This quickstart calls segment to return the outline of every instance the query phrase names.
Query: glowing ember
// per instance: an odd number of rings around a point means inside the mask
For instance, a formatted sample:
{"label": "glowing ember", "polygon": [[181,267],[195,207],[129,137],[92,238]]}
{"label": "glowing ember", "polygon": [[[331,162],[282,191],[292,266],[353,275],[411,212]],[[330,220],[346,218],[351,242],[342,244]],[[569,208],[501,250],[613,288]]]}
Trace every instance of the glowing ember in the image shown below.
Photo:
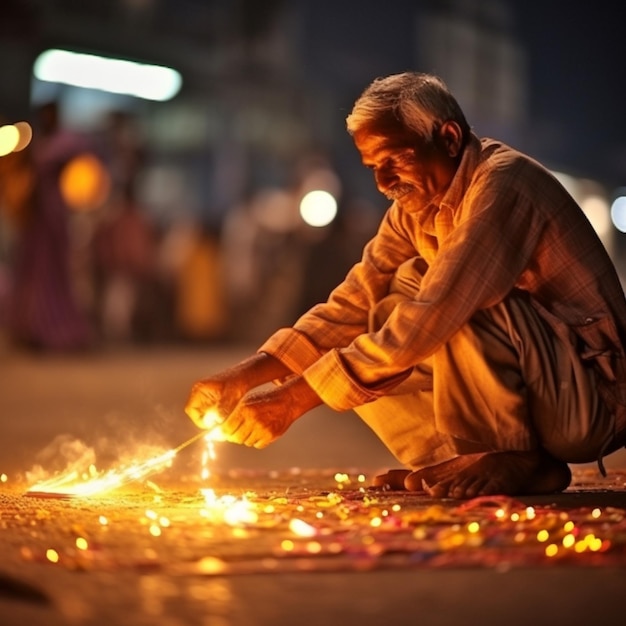
{"label": "glowing ember", "polygon": [[[239,498],[232,495],[218,496],[212,488],[205,488],[200,490],[205,500],[205,506],[201,512],[204,517],[214,522],[224,523],[230,526],[242,526],[255,524],[258,520],[258,515],[255,510],[255,505],[245,497]],[[209,465],[216,459],[215,442],[225,440],[219,428],[219,417],[216,411],[208,411],[203,417],[204,424],[209,429],[205,439],[205,446],[202,457],[201,466],[201,479],[206,482],[211,476]]]}
{"label": "glowing ember", "polygon": [[46,557],[49,561],[53,563],[57,563],[59,560],[59,555],[57,551],[53,549],[48,549],[46,552]]}
{"label": "glowing ember", "polygon": [[231,526],[242,526],[256,524],[258,520],[258,515],[255,509],[255,504],[245,497],[238,498],[232,495],[217,496],[213,489],[200,489],[205,499],[205,507],[202,511],[202,515],[213,522],[221,522]]}
{"label": "glowing ember", "polygon": [[166,571],[214,576],[264,572],[361,570],[374,568],[475,566],[499,568],[533,565],[624,565],[626,510],[612,506],[589,506],[561,510],[557,504],[531,506],[506,496],[481,497],[463,502],[436,502],[422,494],[406,492],[361,491],[356,476],[326,474],[300,477],[301,483],[285,486],[280,475],[245,474],[245,486],[253,478],[255,490],[225,492],[194,487],[194,495],[165,491],[159,495],[137,493],[135,498],[101,503],[96,513],[92,504],[32,503],[31,515],[24,515],[28,503],[11,504],[11,494],[1,494],[0,527],[13,533],[8,542],[24,561],[75,570],[115,570],[128,567],[158,567]]}
{"label": "glowing ember", "polygon": [[82,537],[78,537],[75,542],[76,546],[79,550],[87,550],[89,546],[88,547],[88,542],[86,539]]}
{"label": "glowing ember", "polygon": [[289,526],[290,530],[295,534],[299,536],[306,537],[311,537],[317,534],[317,532],[315,528],[306,522],[297,518],[295,518],[290,521]]}

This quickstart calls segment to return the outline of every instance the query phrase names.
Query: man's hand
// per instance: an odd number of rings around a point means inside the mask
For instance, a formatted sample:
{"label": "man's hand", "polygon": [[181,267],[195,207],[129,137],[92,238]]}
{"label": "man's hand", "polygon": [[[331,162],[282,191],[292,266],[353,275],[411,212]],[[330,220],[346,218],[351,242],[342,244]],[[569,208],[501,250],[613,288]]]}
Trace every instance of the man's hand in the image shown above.
{"label": "man's hand", "polygon": [[232,412],[237,404],[248,390],[246,386],[242,385],[236,377],[221,374],[214,377],[196,382],[192,387],[190,395],[185,408],[186,413],[198,427],[208,429],[219,423]]}
{"label": "man's hand", "polygon": [[250,390],[271,380],[278,379],[290,374],[289,370],[278,360],[266,354],[261,353],[251,356],[238,364],[213,376],[195,383],[192,387],[190,395],[185,408],[187,414],[199,428],[210,428],[220,422],[232,412],[239,401]]}
{"label": "man's hand", "polygon": [[234,410],[220,425],[221,432],[228,441],[262,449],[284,434],[289,427],[294,422],[306,412],[321,403],[320,399],[301,377],[297,377],[280,386],[254,392],[247,395],[238,403]]}

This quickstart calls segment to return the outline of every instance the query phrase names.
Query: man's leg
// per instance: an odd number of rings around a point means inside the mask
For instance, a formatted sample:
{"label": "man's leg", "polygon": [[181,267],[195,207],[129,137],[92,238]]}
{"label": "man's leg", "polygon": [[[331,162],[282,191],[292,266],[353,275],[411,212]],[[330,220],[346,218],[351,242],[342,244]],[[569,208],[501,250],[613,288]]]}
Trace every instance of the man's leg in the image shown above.
{"label": "man's leg", "polygon": [[474,459],[464,456],[411,473],[404,481],[408,489],[425,489],[437,497],[470,497],[493,494],[548,493],[566,488],[571,477],[567,463],[595,460],[612,428],[612,419],[598,397],[594,372],[580,360],[572,344],[564,342],[555,335],[525,299],[514,297],[486,311],[482,311],[436,355],[434,362],[435,384],[449,377],[453,383],[439,394],[435,393],[434,407],[438,429],[461,438],[481,441],[493,450]]}
{"label": "man's leg", "polygon": [[[433,406],[433,385],[432,358],[416,366],[410,377],[395,389],[393,395],[388,395],[374,402],[355,408],[357,415],[370,427],[389,450],[404,466],[411,469],[437,464],[456,455],[456,449],[450,437],[438,431],[436,427]],[[399,268],[390,286],[390,293],[370,313],[370,331],[378,330],[399,302],[413,297],[419,291],[421,280],[420,259],[409,260]],[[404,477],[412,470],[404,469],[391,471],[375,480],[374,484],[386,484],[396,488],[403,488]]]}
{"label": "man's leg", "polygon": [[[470,497],[479,490],[518,491],[519,486],[540,462],[537,443],[529,416],[528,395],[521,369],[519,349],[512,340],[513,319],[503,304],[491,310],[479,313],[426,363],[422,363],[396,391],[397,395],[389,396],[355,410],[402,463],[413,470],[396,470],[375,478],[374,485],[419,490],[436,486],[441,496]],[[560,481],[550,481],[550,491],[563,486],[562,471]],[[498,466],[505,462],[507,467],[494,474],[491,470],[495,460]],[[492,457],[496,451],[512,452],[510,459],[502,454]],[[484,477],[492,477],[491,481],[484,482]]]}
{"label": "man's leg", "polygon": [[427,376],[417,374],[402,384],[407,387],[414,380],[417,387],[408,392],[387,396],[354,409],[358,415],[375,433],[392,454],[405,466],[412,469],[437,464],[456,455],[456,449],[450,437],[436,430],[433,412],[432,389],[425,388],[430,384]]}
{"label": "man's leg", "polygon": [[[490,431],[483,425],[481,435],[468,434],[463,426],[468,420],[463,417],[469,413],[473,419],[484,411],[484,406],[468,408],[468,399],[473,395],[472,387],[477,387],[483,397],[487,379],[494,375],[476,364],[485,358],[467,347],[478,346],[483,353],[482,344],[496,345],[501,352],[501,342],[508,337],[501,331],[489,342],[475,335],[474,329],[469,326],[443,352],[419,364],[408,379],[395,389],[394,393],[369,404],[354,408],[356,413],[377,435],[395,457],[408,469],[392,470],[374,479],[374,486],[386,485],[396,489],[404,488],[404,480],[412,470],[435,466],[461,455],[466,463],[469,458],[467,454],[499,449],[497,445],[485,445],[480,438]],[[414,297],[420,290],[422,273],[421,260],[417,258],[406,262],[398,270],[390,286],[390,292],[370,313],[370,330],[379,330],[400,300]],[[505,384],[492,384],[487,406],[497,406],[497,412],[511,412],[512,405],[519,406],[521,402],[516,391],[509,391],[510,381]],[[514,426],[515,436],[527,446],[528,433]],[[509,346],[506,360],[519,370],[515,352]],[[434,386],[433,365],[436,361],[437,383]],[[479,378],[475,384],[467,384],[475,375]],[[492,335],[491,324],[486,324],[487,334]],[[491,369],[497,372],[501,363],[497,362]],[[456,410],[459,403],[465,407],[462,411]],[[517,414],[513,422],[520,421]]]}

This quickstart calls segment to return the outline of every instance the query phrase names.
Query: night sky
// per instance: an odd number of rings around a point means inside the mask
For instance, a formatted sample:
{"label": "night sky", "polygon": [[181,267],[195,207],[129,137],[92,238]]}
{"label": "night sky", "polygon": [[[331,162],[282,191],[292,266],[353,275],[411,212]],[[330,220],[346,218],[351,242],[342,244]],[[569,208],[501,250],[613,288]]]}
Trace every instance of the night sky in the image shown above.
{"label": "night sky", "polygon": [[[178,36],[182,43],[192,42],[210,58],[221,28],[214,18],[221,15],[229,25],[236,16],[245,31],[262,29],[283,11],[297,9],[300,16],[292,40],[298,42],[301,66],[288,78],[294,83],[308,83],[314,92],[319,84],[336,94],[332,114],[336,122],[331,130],[334,135],[345,133],[343,120],[355,97],[374,76],[415,68],[415,15],[419,13],[446,12],[446,8],[468,14],[483,12],[492,0],[387,0],[380,2],[357,0],[234,0],[229,6],[217,0],[117,0],[111,3],[103,1],[49,0],[44,3],[37,0],[4,0],[0,31],[0,40],[17,36],[31,45],[58,44],[91,46],[119,54],[145,47],[144,56],[158,61],[162,42]],[[571,173],[594,177],[612,188],[626,184],[626,49],[626,3],[613,0],[497,0],[510,5],[512,15],[511,30],[526,52],[528,64],[529,125],[514,145],[554,167],[563,167]],[[41,35],[63,22],[49,19],[60,14],[89,14],[96,27],[79,37],[75,32],[68,43],[63,35]],[[136,6],[137,32],[97,17],[123,15],[114,7]],[[3,111],[11,110],[15,103],[8,92],[0,100]],[[202,62],[190,59],[191,68],[202,67]],[[162,20],[151,19],[151,7],[160,8],[154,14]],[[294,28],[294,21],[282,23],[280,28]],[[199,84],[207,84],[210,78],[200,75]],[[24,59],[19,67],[26,69],[29,63]]]}
{"label": "night sky", "polygon": [[[530,118],[537,129],[542,131],[535,136],[536,147],[545,158],[566,161],[583,174],[594,175],[612,185],[626,185],[626,110],[625,106],[626,80],[626,4],[603,0],[556,0],[541,2],[522,0],[509,0],[514,7],[519,35],[528,53],[530,80]],[[537,138],[543,134],[547,138],[543,141]]]}
{"label": "night sky", "polygon": [[[626,72],[626,3],[616,3],[610,0],[501,0],[508,3],[511,11],[509,29],[524,51],[527,63],[528,93],[527,129],[497,137],[534,156],[550,167],[576,175],[594,178],[612,190],[626,184]],[[478,14],[488,0],[387,0],[384,4],[344,0],[337,2],[330,0],[298,0],[306,15],[302,32],[302,46],[308,49],[308,63],[304,68],[307,79],[327,84],[338,93],[345,93],[346,109],[352,104],[352,100],[372,78],[389,73],[411,69],[438,71],[429,67],[415,67],[415,12],[443,14],[452,7],[464,14]],[[340,111],[336,131],[343,132],[343,111]]]}

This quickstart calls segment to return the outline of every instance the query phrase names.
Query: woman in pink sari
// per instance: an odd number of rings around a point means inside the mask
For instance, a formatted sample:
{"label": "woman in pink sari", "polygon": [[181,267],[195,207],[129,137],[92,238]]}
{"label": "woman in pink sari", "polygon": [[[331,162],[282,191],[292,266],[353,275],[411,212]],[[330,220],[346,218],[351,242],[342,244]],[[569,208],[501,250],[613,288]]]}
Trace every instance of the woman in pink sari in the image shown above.
{"label": "woman in pink sari", "polygon": [[14,261],[13,285],[9,316],[9,330],[12,338],[18,345],[41,350],[70,350],[83,349],[92,345],[92,329],[85,311],[81,307],[75,295],[70,263],[71,251],[68,208],[61,192],[60,175],[65,165],[77,155],[89,151],[88,142],[82,136],[60,129],[57,103],[47,103],[38,110],[39,128],[30,147],[34,182],[29,214],[21,228]]}

